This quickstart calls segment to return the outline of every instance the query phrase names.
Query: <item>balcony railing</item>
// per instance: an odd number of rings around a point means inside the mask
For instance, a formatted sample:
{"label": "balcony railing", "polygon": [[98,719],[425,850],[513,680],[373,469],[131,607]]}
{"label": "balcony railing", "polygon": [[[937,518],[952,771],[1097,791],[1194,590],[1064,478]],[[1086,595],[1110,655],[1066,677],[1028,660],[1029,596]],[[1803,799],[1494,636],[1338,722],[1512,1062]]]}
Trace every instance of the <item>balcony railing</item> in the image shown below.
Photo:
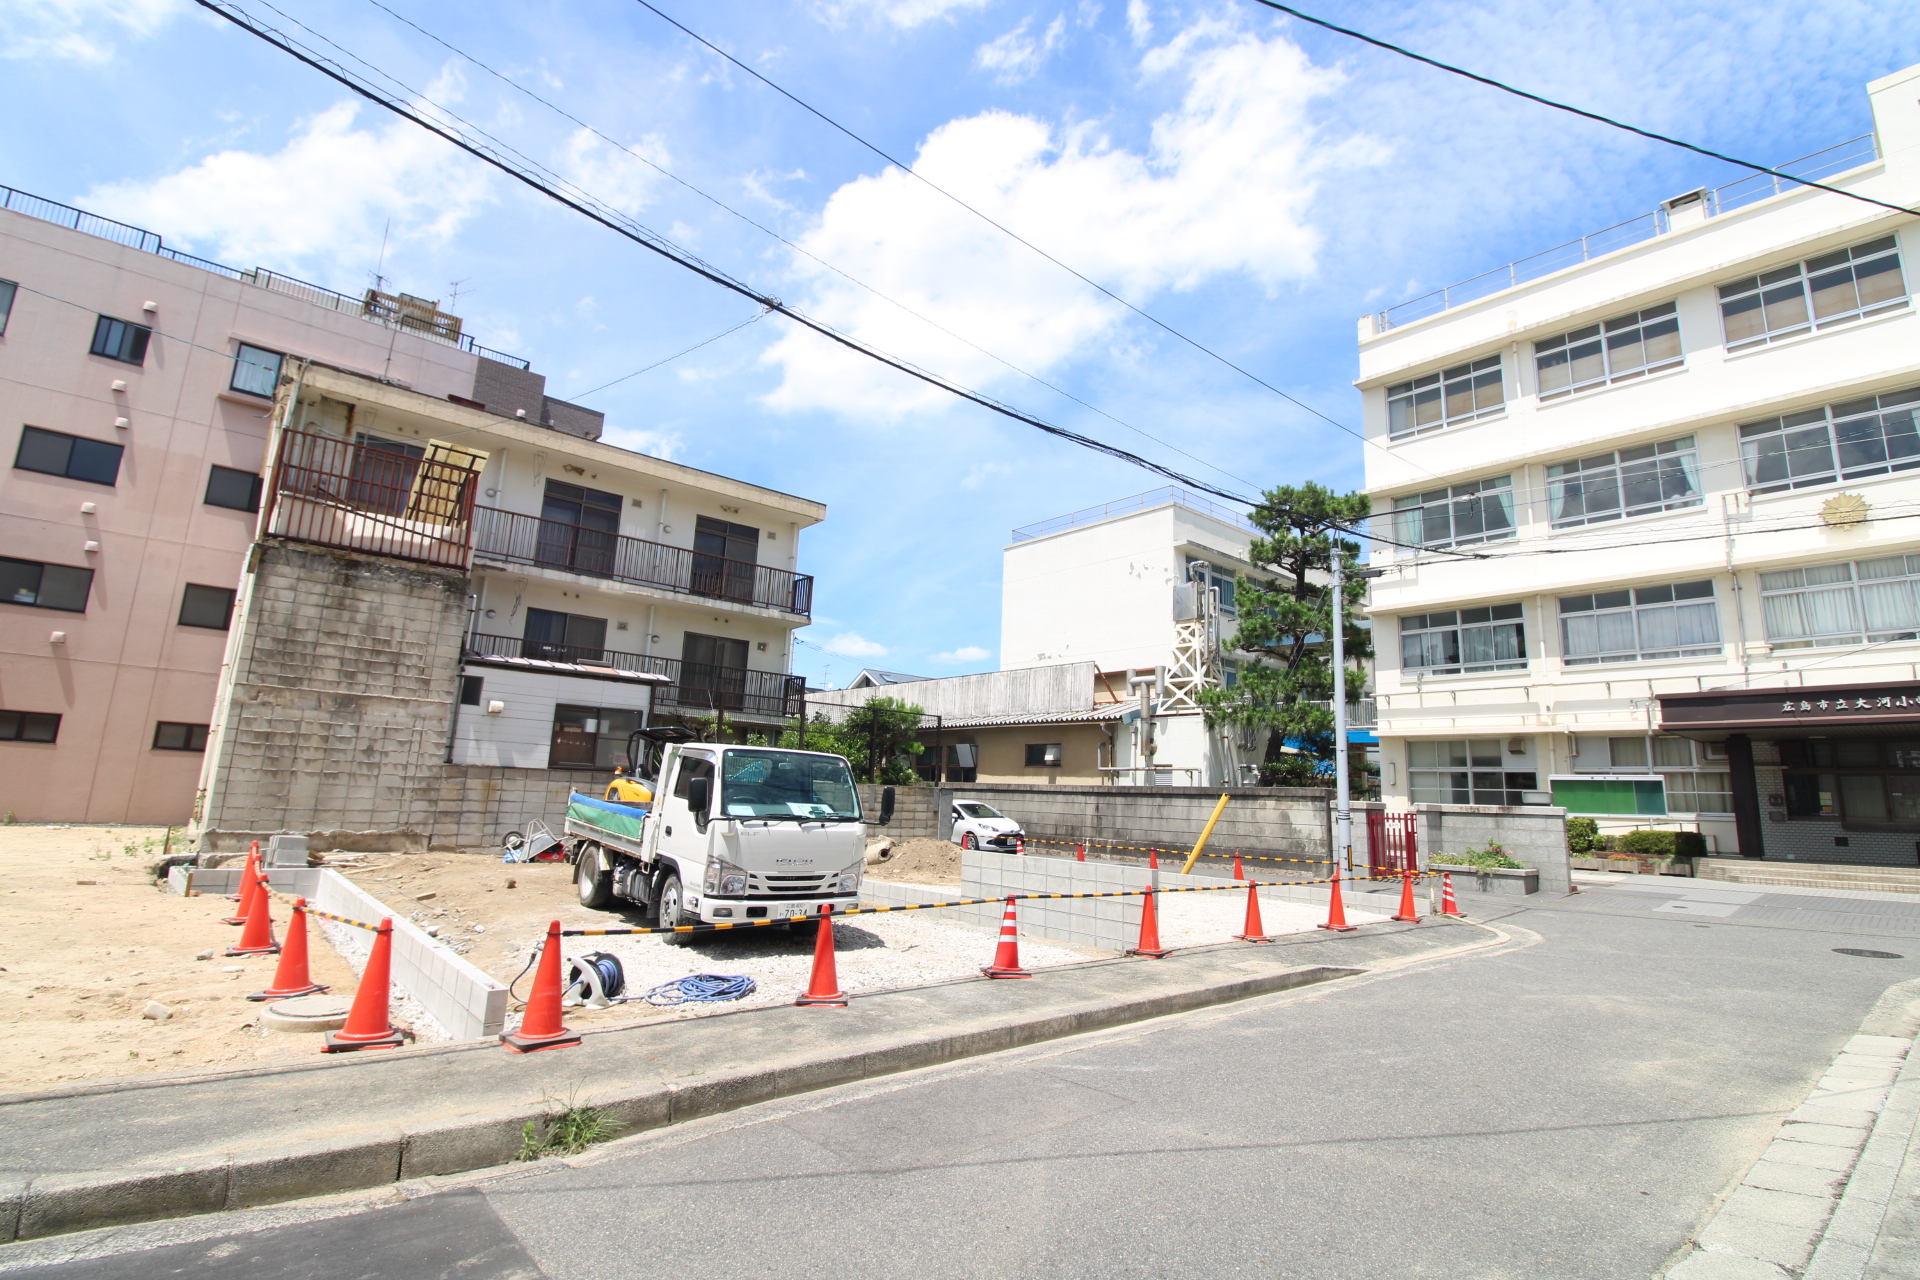
{"label": "balcony railing", "polygon": [[1248,532],[1257,534],[1261,531],[1251,523],[1246,513],[1223,505],[1186,489],[1168,486],[1017,528],[1012,531],[1011,541],[1016,543],[1172,503],[1215,517]]}
{"label": "balcony railing", "polygon": [[811,576],[615,534],[607,531],[480,506],[474,510],[475,552],[511,562],[561,569],[588,576],[665,589],[689,595],[759,606],[810,617],[813,580]]}
{"label": "balcony railing", "polygon": [[410,456],[342,439],[289,430],[282,433],[267,494],[265,532],[291,540],[439,565],[465,568],[469,560],[476,472],[451,460]]}
{"label": "balcony railing", "polygon": [[467,636],[466,649],[471,656],[554,661],[664,675],[671,683],[654,687],[653,704],[656,711],[702,716],[721,710],[730,714],[782,721],[801,714],[805,679],[799,676],[688,662],[676,659],[514,637],[474,634]]}
{"label": "balcony railing", "polygon": [[[1662,208],[1373,314],[1376,333],[1383,333],[1396,326],[1433,315],[1666,233],[1671,229],[1668,214]],[[1788,178],[1759,173],[1705,193],[1705,211],[1710,218],[1797,187],[1804,181],[1817,181],[1878,159],[1875,135],[1865,135],[1777,166]]]}

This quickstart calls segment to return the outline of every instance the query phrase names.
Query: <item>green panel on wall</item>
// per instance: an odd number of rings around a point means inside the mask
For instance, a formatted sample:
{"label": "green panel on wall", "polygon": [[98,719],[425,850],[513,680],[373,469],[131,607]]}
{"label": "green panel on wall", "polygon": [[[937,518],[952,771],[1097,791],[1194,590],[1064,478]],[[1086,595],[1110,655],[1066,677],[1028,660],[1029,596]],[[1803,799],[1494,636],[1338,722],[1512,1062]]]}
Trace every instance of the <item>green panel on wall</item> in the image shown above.
{"label": "green panel on wall", "polygon": [[1575,779],[1557,778],[1550,780],[1553,803],[1566,808],[1569,814],[1591,816],[1665,816],[1667,812],[1663,782],[1596,777]]}

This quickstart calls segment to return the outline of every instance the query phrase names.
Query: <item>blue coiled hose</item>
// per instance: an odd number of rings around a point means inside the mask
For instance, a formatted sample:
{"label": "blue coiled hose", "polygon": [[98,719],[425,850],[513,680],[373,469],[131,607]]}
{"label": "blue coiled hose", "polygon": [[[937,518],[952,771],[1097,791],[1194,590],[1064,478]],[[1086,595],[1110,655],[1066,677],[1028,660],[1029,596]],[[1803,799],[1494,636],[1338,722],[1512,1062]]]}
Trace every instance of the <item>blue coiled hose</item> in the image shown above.
{"label": "blue coiled hose", "polygon": [[650,1005],[667,1006],[689,1003],[719,1002],[741,999],[756,990],[755,979],[742,975],[696,974],[662,984],[645,993],[641,998]]}

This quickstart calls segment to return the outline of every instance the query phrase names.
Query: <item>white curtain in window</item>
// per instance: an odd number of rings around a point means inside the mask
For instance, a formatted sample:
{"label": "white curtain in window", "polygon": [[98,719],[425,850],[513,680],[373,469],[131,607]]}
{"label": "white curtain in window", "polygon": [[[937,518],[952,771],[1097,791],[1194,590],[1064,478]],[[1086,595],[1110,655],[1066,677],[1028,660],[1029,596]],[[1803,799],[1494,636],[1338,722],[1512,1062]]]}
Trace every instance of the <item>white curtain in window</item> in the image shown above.
{"label": "white curtain in window", "polygon": [[[1702,491],[1698,454],[1691,449],[1662,459],[1665,469],[1663,477],[1667,482],[1668,492],[1664,495],[1669,499],[1700,495]],[[1679,487],[1675,488],[1671,468],[1677,460],[1682,475]]]}
{"label": "white curtain in window", "polygon": [[1920,629],[1920,609],[1916,608],[1912,581],[1894,581],[1862,584],[1860,590],[1866,621],[1866,630],[1870,632],[1900,631]]}
{"label": "white curtain in window", "polygon": [[1676,631],[1679,644],[1684,647],[1692,647],[1718,644],[1720,640],[1717,607],[1711,602],[1677,606],[1674,610]]}
{"label": "white curtain in window", "polygon": [[1489,533],[1514,528],[1513,509],[1514,496],[1512,490],[1508,489],[1482,492],[1479,496],[1484,516],[1483,528]]}
{"label": "white curtain in window", "polygon": [[1763,610],[1768,638],[1777,641],[1840,634],[1856,634],[1859,630],[1851,587],[1834,590],[1807,591],[1763,597]]}
{"label": "white curtain in window", "polygon": [[1632,613],[1622,611],[1617,613],[1577,615],[1564,619],[1568,657],[1591,656],[1614,653],[1632,652],[1636,648]]}

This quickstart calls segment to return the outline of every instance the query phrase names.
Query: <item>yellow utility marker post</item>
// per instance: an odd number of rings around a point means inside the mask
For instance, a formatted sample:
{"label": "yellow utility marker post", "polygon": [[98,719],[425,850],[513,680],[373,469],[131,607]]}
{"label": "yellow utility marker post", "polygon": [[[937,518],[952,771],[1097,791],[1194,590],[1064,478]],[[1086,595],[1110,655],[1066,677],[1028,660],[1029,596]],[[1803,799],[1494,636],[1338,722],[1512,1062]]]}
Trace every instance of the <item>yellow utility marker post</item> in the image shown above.
{"label": "yellow utility marker post", "polygon": [[1182,869],[1182,874],[1190,874],[1191,870],[1207,843],[1214,828],[1221,816],[1230,799],[1229,793],[1223,792],[1213,812]]}

